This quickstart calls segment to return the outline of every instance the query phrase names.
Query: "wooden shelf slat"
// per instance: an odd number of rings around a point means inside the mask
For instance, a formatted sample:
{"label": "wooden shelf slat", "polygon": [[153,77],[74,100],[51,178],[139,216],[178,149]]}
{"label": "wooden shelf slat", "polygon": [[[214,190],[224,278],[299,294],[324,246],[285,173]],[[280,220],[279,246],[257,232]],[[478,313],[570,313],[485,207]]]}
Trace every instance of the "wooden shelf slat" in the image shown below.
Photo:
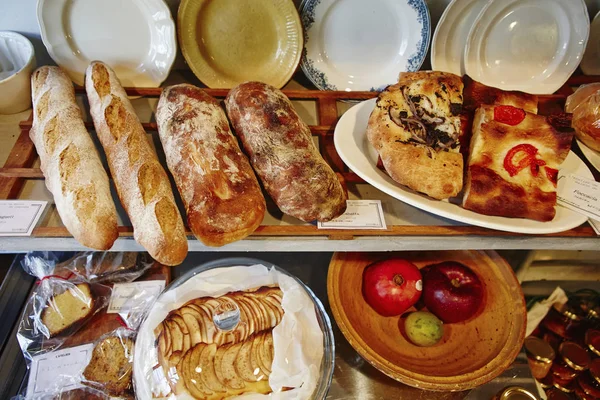
{"label": "wooden shelf slat", "polygon": [[[278,238],[278,240],[296,237],[341,241],[363,238],[386,238],[392,241],[403,238],[411,239],[422,238],[426,242],[428,237],[444,237],[459,240],[462,236],[475,238],[482,237],[507,241],[534,238],[545,238],[555,240],[566,238],[596,238],[595,233],[591,227],[586,225],[565,232],[548,235],[525,235],[499,231],[473,226],[390,225],[387,230],[343,230],[319,229],[313,225],[269,225],[261,226],[251,235],[250,239]],[[376,97],[376,92],[346,92],[295,90],[283,91],[291,100],[313,100],[317,104],[318,124],[310,127],[312,134],[319,137],[320,148],[324,157],[337,173],[343,184],[352,184],[365,183],[359,176],[348,170],[335,150],[333,143],[333,133],[338,117],[337,102],[345,100],[364,100]],[[20,123],[22,131],[3,168],[0,168],[0,199],[16,199],[26,179],[44,179],[44,175],[39,168],[32,167],[36,157],[35,149],[29,137],[29,131],[32,125],[32,116],[27,120]],[[560,106],[570,92],[570,85],[600,81],[600,77],[574,77],[561,90],[560,94],[540,96],[540,106],[548,105],[554,107]],[[33,238],[47,238],[51,240],[72,237],[65,227],[39,227],[33,230]],[[161,93],[161,88],[125,88],[129,96],[159,97]],[[228,89],[204,89],[208,94],[222,99],[227,95]],[[133,235],[133,229],[129,226],[119,226],[120,237],[130,239]],[[151,122],[142,124],[145,130],[150,133],[157,131],[157,123]],[[75,92],[79,95],[85,94],[84,88],[78,87]],[[93,124],[89,121],[85,127],[93,130]],[[192,233],[187,231],[189,239],[194,241]]]}

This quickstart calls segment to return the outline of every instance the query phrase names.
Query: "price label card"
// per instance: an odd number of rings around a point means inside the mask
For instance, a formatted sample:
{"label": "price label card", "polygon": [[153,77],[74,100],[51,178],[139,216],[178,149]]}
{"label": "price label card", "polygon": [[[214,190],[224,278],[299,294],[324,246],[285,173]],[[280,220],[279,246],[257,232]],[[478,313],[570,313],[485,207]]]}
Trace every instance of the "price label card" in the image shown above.
{"label": "price label card", "polygon": [[571,174],[559,177],[557,195],[558,204],[596,220],[600,220],[600,183]]}
{"label": "price label card", "polygon": [[[93,347],[92,343],[85,345],[63,349],[33,357],[28,381],[27,392],[27,398],[40,398],[52,391],[61,388],[62,392],[83,387],[77,379],[71,379],[80,375],[90,360]],[[67,379],[66,383],[61,378]]]}
{"label": "price label card", "polygon": [[44,201],[31,201],[9,200],[0,200],[0,236],[30,236],[45,208],[48,202]]}
{"label": "price label card", "polygon": [[147,306],[152,299],[156,299],[165,287],[165,280],[156,280],[154,281],[145,281],[126,283],[114,283],[111,297],[108,306],[107,313],[112,313],[116,314],[141,306]]}
{"label": "price label card", "polygon": [[380,200],[347,200],[347,209],[344,214],[333,220],[326,222],[318,222],[318,229],[380,229],[385,230],[387,228],[382,207]]}

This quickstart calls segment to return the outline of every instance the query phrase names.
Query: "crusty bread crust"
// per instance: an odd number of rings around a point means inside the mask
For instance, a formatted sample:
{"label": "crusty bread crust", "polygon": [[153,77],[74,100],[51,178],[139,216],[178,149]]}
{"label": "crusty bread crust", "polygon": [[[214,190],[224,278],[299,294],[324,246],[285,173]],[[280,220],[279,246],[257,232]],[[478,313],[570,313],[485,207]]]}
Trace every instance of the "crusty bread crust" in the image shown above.
{"label": "crusty bread crust", "polygon": [[[550,221],[555,217],[556,188],[546,172],[546,168],[558,169],[569,153],[573,135],[572,130],[562,131],[554,128],[545,117],[526,112],[526,117],[519,125],[511,126],[494,120],[494,106],[483,106],[477,110],[474,121],[473,132],[463,204],[463,208],[487,215],[524,218],[542,221]],[[519,144],[532,144],[538,151],[537,158],[547,163],[539,168],[539,172],[536,177],[530,172],[530,168],[524,168],[512,177],[504,166],[504,161],[509,151]]]}
{"label": "crusty bread crust", "polygon": [[93,119],[97,134],[105,151],[113,179],[120,199],[131,221],[134,231],[134,237],[150,254],[153,258],[165,265],[178,265],[186,258],[188,248],[184,225],[173,195],[168,177],[149,143],[144,130],[126,94],[114,72],[105,64],[97,61],[90,64],[86,72],[86,90],[90,106],[90,112]]}
{"label": "crusty bread crust", "polygon": [[406,113],[408,117],[414,117],[410,107],[407,103],[403,91],[424,96],[430,101],[432,110],[444,116],[448,130],[461,132],[461,121],[457,112],[462,100],[462,82],[459,76],[447,73],[423,71],[416,73],[404,73],[400,75],[400,82],[389,87],[380,94],[375,107],[370,116],[367,129],[367,138],[379,154],[386,171],[393,180],[414,190],[425,194],[436,199],[445,199],[456,196],[460,193],[463,185],[463,159],[459,151],[460,146],[451,149],[438,151],[426,145],[411,141],[411,133],[392,119],[391,109]]}
{"label": "crusty bread crust", "polygon": [[245,155],[241,152],[237,140],[230,131],[228,120],[218,101],[197,87],[185,84],[165,88],[161,95],[156,114],[160,138],[165,152],[168,166],[174,178],[186,209],[188,225],[196,237],[208,246],[221,246],[244,238],[252,233],[261,223],[265,214],[266,204],[256,177]]}
{"label": "crusty bread crust", "polygon": [[518,91],[507,91],[492,87],[487,86],[474,80],[466,75],[463,77],[464,87],[464,110],[472,112],[483,105],[510,105],[524,110],[537,115],[538,109],[538,96]]}
{"label": "crusty bread crust", "polygon": [[53,195],[57,209],[63,223],[70,233],[84,246],[99,250],[109,250],[118,236],[117,216],[110,190],[108,178],[93,142],[84,124],[80,110],[76,103],[73,85],[64,71],[58,67],[45,66],[37,69],[32,76],[33,124],[29,134],[35,146],[41,162],[41,168],[46,178],[45,183],[48,189]]}
{"label": "crusty bread crust", "polygon": [[287,214],[307,222],[316,221],[328,221],[344,213],[346,206],[347,195],[333,170],[325,161],[314,144],[310,130],[297,114],[290,100],[279,90],[269,85],[258,82],[246,82],[231,90],[225,101],[228,115],[237,136],[241,139],[243,147],[264,187],[280,209]]}

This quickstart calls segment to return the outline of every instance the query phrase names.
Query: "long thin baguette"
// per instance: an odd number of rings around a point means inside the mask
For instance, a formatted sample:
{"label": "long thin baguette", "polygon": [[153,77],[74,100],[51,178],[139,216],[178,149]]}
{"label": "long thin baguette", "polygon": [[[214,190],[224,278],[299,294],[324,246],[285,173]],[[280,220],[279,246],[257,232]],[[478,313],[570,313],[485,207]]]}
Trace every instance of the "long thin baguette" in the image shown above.
{"label": "long thin baguette", "polygon": [[57,67],[44,66],[36,70],[32,75],[33,125],[30,131],[30,137],[34,144],[41,161],[41,168],[46,179],[45,183],[48,189],[53,195],[57,210],[66,228],[84,246],[100,250],[109,250],[118,236],[117,214],[110,190],[109,181],[94,144],[84,124],[81,112],[76,102],[73,85],[64,71]]}
{"label": "long thin baguette", "polygon": [[90,105],[90,112],[93,119],[97,134],[105,151],[111,172],[120,200],[128,214],[134,230],[134,237],[150,254],[153,258],[165,265],[179,265],[186,257],[188,248],[183,221],[176,205],[168,177],[147,139],[146,134],[126,94],[113,70],[104,63],[95,61],[86,70],[86,90]]}
{"label": "long thin baguette", "polygon": [[197,87],[185,83],[165,88],[161,95],[156,114],[160,137],[166,156],[167,164],[174,178],[186,208],[188,224],[195,236],[208,246],[221,246],[241,239],[252,233],[262,222],[266,206],[260,187],[248,160],[241,151],[237,141],[229,129],[229,124],[224,111],[216,100]]}

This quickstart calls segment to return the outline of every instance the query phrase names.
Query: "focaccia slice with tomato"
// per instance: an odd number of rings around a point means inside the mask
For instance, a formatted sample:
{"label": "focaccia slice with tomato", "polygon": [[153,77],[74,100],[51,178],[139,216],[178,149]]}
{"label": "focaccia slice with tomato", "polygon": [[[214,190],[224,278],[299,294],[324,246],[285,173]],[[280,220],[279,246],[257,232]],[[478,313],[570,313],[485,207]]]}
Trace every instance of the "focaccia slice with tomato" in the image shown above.
{"label": "focaccia slice with tomato", "polygon": [[463,159],[459,152],[460,146],[459,138],[461,126],[460,115],[462,104],[462,81],[460,77],[449,73],[429,71],[418,72],[401,74],[398,84],[390,86],[379,95],[376,105],[370,117],[367,130],[367,136],[369,141],[377,151],[387,172],[393,180],[414,190],[425,194],[436,199],[445,199],[456,196],[463,188]]}
{"label": "focaccia slice with tomato", "polygon": [[483,106],[476,111],[475,115],[463,204],[463,208],[487,215],[532,219],[540,221],[551,221],[555,215],[557,177],[559,169],[569,152],[574,132],[568,126],[559,128],[552,118],[529,113],[521,109],[510,106]]}

